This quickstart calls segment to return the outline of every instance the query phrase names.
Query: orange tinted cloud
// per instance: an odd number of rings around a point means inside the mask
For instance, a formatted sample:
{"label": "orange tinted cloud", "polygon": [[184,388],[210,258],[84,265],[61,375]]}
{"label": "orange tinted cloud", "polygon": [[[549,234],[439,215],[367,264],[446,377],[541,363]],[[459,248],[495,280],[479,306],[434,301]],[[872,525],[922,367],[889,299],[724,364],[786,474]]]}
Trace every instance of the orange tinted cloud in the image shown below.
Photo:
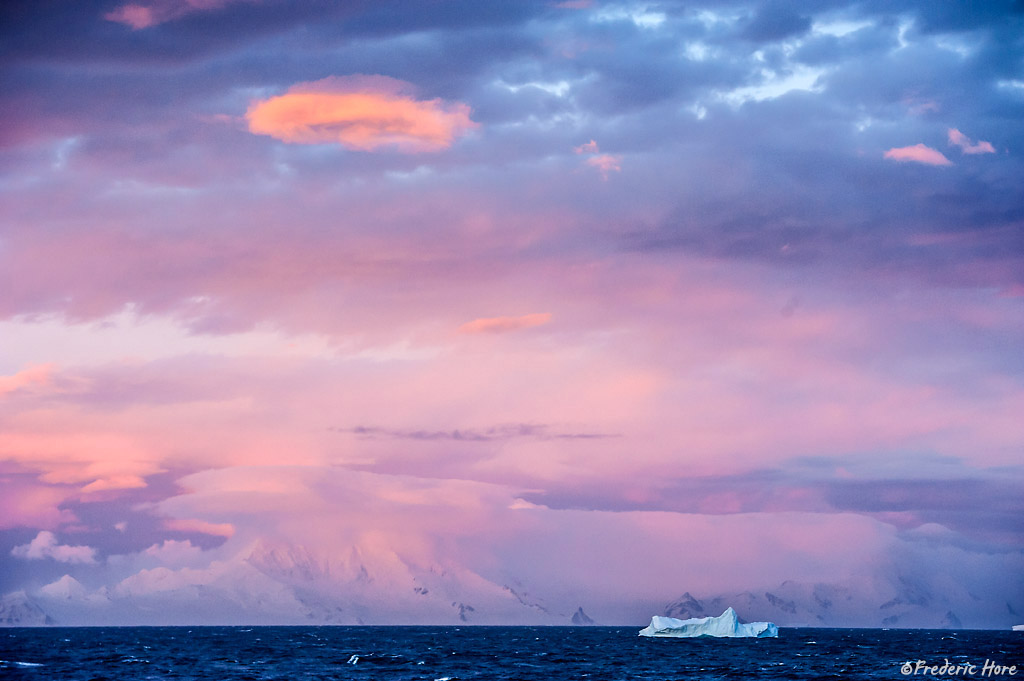
{"label": "orange tinted cloud", "polygon": [[309,144],[338,143],[349,149],[369,151],[384,147],[407,153],[436,151],[449,147],[456,137],[477,126],[470,118],[470,107],[461,103],[444,103],[440,99],[418,100],[407,94],[410,86],[404,82],[381,76],[355,76],[351,77],[332,77],[310,83],[299,83],[283,95],[252,103],[246,114],[250,131],[255,134],[267,135],[288,143]]}
{"label": "orange tinted cloud", "polygon": [[960,148],[963,153],[968,154],[996,153],[991,143],[984,141],[980,141],[975,143],[969,138],[957,129],[953,128],[948,130],[948,136],[949,144]]}
{"label": "orange tinted cloud", "polygon": [[504,317],[480,318],[462,325],[459,329],[459,333],[499,333],[513,331],[542,325],[548,323],[553,315],[549,313],[536,313],[515,317]]}
{"label": "orange tinted cloud", "polygon": [[915,162],[929,165],[944,166],[952,165],[952,162],[940,152],[936,150],[919,143],[917,145],[899,148],[892,148],[885,152],[884,158],[901,162]]}

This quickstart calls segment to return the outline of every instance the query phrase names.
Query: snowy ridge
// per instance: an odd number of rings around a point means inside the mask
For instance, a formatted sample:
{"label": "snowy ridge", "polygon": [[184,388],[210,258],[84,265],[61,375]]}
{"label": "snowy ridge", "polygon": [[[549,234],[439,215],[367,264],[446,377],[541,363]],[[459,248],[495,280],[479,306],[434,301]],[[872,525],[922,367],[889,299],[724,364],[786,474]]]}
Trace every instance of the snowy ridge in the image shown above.
{"label": "snowy ridge", "polygon": [[663,612],[664,616],[681,619],[705,617],[732,606],[751,619],[775,622],[782,626],[813,627],[933,628],[959,629],[991,626],[990,622],[1003,618],[1007,627],[1015,611],[1010,603],[992,603],[957,585],[949,585],[941,591],[924,580],[897,573],[879,574],[844,584],[806,583],[790,580],[766,590],[732,592],[698,598],[688,591],[665,606]]}
{"label": "snowy ridge", "polygon": [[54,624],[54,620],[32,601],[24,591],[15,591],[0,598],[0,625],[7,626],[38,626]]}
{"label": "snowy ridge", "polygon": [[354,545],[339,555],[321,555],[302,546],[259,541],[229,560],[211,562],[204,567],[149,567],[129,575],[112,587],[91,591],[69,574],[30,593],[16,591],[0,600],[0,625],[15,626],[54,624],[68,625],[117,624],[506,624],[571,624],[571,614],[554,614],[525,590],[500,585],[454,563],[417,563],[382,545]]}

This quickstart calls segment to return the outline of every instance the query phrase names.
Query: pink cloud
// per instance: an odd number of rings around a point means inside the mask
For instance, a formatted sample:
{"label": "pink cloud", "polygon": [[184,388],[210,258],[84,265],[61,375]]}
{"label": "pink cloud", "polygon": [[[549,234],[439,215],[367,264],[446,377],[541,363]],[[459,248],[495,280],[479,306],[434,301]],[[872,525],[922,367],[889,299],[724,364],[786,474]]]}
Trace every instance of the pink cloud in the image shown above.
{"label": "pink cloud", "polygon": [[591,166],[598,169],[601,173],[603,179],[607,179],[610,172],[621,172],[621,156],[605,154],[600,154],[587,159],[586,163]]}
{"label": "pink cloud", "polygon": [[71,373],[47,373],[47,382],[42,390],[9,392],[1,404],[5,426],[0,438],[0,461],[34,475],[35,481],[27,486],[22,478],[13,479],[3,495],[16,505],[10,516],[25,525],[35,518],[37,526],[52,527],[69,519],[58,513],[43,514],[38,504],[78,498],[116,497],[121,491],[146,487],[145,477],[162,470],[155,461],[159,455],[114,423],[98,424],[88,415],[67,407],[65,400],[75,402],[89,383]]}
{"label": "pink cloud", "polygon": [[154,0],[144,4],[130,3],[124,4],[105,14],[104,18],[111,22],[121,23],[130,27],[134,30],[139,30],[151,27],[195,13],[219,9],[227,5],[242,0]]}
{"label": "pink cloud", "polygon": [[391,148],[406,153],[433,152],[449,147],[457,137],[479,125],[470,119],[470,107],[461,103],[444,103],[440,99],[418,100],[405,93],[410,87],[407,83],[380,76],[330,77],[319,81],[295,85],[283,95],[252,103],[246,114],[251,133],[270,136],[288,143],[307,144],[337,143],[346,148],[363,151]]}
{"label": "pink cloud", "polygon": [[553,315],[549,313],[534,313],[516,317],[503,317],[481,318],[465,323],[459,328],[459,332],[468,334],[483,333],[501,333],[539,326],[549,323]]}
{"label": "pink cloud", "polygon": [[54,365],[50,364],[33,365],[11,376],[0,376],[0,395],[7,393],[12,393],[18,390],[33,386],[41,386],[46,385],[49,381]]}
{"label": "pink cloud", "polygon": [[114,475],[98,479],[82,487],[81,491],[86,494],[95,492],[141,488],[146,487],[146,483],[144,479],[137,475]]}
{"label": "pink cloud", "polygon": [[[254,471],[238,468],[192,474],[185,481],[194,491],[161,502],[161,510],[230,517],[246,531],[231,541],[234,546],[246,545],[256,536],[271,544],[285,542],[311,549],[302,553],[331,565],[331,573],[341,577],[354,553],[376,578],[386,578],[397,556],[404,562],[426,566],[439,561],[485,571],[497,555],[512,573],[544,585],[556,596],[560,581],[574,579],[592,593],[617,593],[621,598],[656,597],[675,579],[720,586],[748,580],[820,576],[849,565],[850,555],[877,549],[885,540],[886,527],[864,516],[787,513],[718,515],[630,512],[617,513],[556,510],[517,502],[513,490],[502,484],[362,473],[338,468],[302,468],[282,466],[262,471],[288,481],[288,489],[270,499],[231,492],[251,482]],[[585,576],[558,559],[554,546],[560,546],[564,554],[594,556],[595,567]],[[819,538],[842,529],[850,542],[823,555]],[[702,559],[681,561],[691,545],[703,545]],[[641,553],[652,558],[640,567],[628,557]],[[771,552],[771,545],[787,547],[786,552]],[[690,567],[684,576],[678,572],[682,562]],[[718,563],[725,571],[708,570]],[[358,562],[351,571],[353,578],[359,571]]]}
{"label": "pink cloud", "polygon": [[165,16],[159,19],[160,13],[154,11],[154,8],[135,4],[127,4],[121,6],[103,16],[110,21],[124,24],[135,30],[146,28],[160,23],[169,19],[171,17]]}
{"label": "pink cloud", "polygon": [[991,143],[984,141],[974,142],[956,128],[949,128],[948,133],[949,145],[959,147],[964,154],[972,154],[995,153],[995,150]]}
{"label": "pink cloud", "polygon": [[14,556],[27,559],[44,559],[49,558],[58,562],[71,563],[82,563],[91,564],[96,563],[96,550],[90,547],[77,545],[75,546],[59,544],[55,535],[49,531],[41,531],[29,544],[16,546],[11,552]]}
{"label": "pink cloud", "polygon": [[191,518],[166,518],[163,524],[166,529],[183,532],[195,532],[212,536],[231,537],[235,532],[235,527],[229,523],[213,523],[202,520]]}
{"label": "pink cloud", "polygon": [[592,140],[573,149],[576,154],[584,154],[588,155],[585,162],[588,165],[599,170],[603,179],[607,180],[609,172],[621,172],[621,156],[599,153],[599,146],[595,140]]}
{"label": "pink cloud", "polygon": [[[393,299],[377,313],[386,315],[377,358],[363,358],[340,343],[326,356],[193,356],[54,371],[49,380],[64,391],[51,395],[18,389],[0,400],[5,429],[0,441],[5,458],[57,485],[86,485],[124,475],[145,476],[144,462],[158,470],[201,471],[175,482],[186,491],[157,504],[154,513],[193,521],[168,521],[161,529],[231,536],[232,547],[263,536],[282,537],[334,554],[374,540],[423,562],[444,554],[446,536],[468,537],[482,548],[458,558],[476,566],[514,546],[541,564],[532,574],[547,585],[565,575],[519,533],[532,517],[561,528],[558,541],[585,530],[575,545],[612,561],[588,582],[588,588],[623,586],[629,565],[614,558],[617,543],[632,541],[669,562],[680,556],[668,547],[672,536],[709,542],[706,566],[733,559],[740,565],[720,582],[750,580],[742,565],[763,546],[737,550],[713,542],[723,532],[745,541],[759,532],[744,515],[774,509],[782,545],[799,544],[802,526],[790,513],[815,501],[775,495],[768,506],[752,506],[722,490],[709,490],[703,510],[733,519],[719,524],[685,518],[660,524],[648,513],[636,513],[605,541],[597,531],[617,514],[508,508],[526,490],[626,479],[628,497],[637,499],[666,479],[773,467],[796,456],[838,457],[875,450],[930,451],[984,465],[1008,465],[1019,448],[1020,388],[996,381],[962,389],[899,371],[906,358],[921,350],[912,338],[939,323],[946,334],[976,328],[978,311],[996,316],[1006,304],[988,291],[966,293],[937,307],[928,290],[910,288],[900,301],[861,298],[826,289],[801,292],[803,302],[787,316],[779,312],[794,291],[757,268],[723,266],[694,259],[659,264],[646,257],[622,256],[569,266],[528,264],[524,270],[495,277],[424,281],[434,296]],[[617,438],[410,441],[345,437],[329,428],[365,423],[433,430],[511,423],[558,423],[557,432],[612,432]],[[249,266],[276,273],[291,291],[317,290],[318,263],[308,250]],[[532,315],[475,319],[467,312],[500,302],[517,310],[544,309],[556,287],[559,324],[548,333],[500,334],[524,327]],[[249,271],[252,280],[224,275],[211,290],[231,291],[262,283]],[[649,569],[649,596],[673,583],[669,569]],[[773,578],[783,579],[801,566],[783,555],[770,567]],[[494,331],[481,354],[480,337],[451,334],[465,318],[476,332]],[[391,362],[387,345],[408,336],[408,355]],[[434,335],[415,336],[408,321],[435,323]],[[837,564],[810,544],[808,562]],[[864,354],[873,358],[870,368],[849,361]],[[825,524],[840,531],[844,522],[834,517]],[[863,525],[881,534],[884,524]]]}
{"label": "pink cloud", "polygon": [[[81,417],[58,408],[47,410],[27,410],[8,420],[6,426],[7,432],[0,436],[0,457],[9,462],[15,462],[24,469],[37,471],[41,482],[57,485],[76,486],[81,493],[144,487],[144,477],[160,471],[160,466],[155,462],[156,454],[115,429],[98,427],[94,424],[84,427]],[[52,421],[62,411],[64,423],[57,427]]]}
{"label": "pink cloud", "polygon": [[598,153],[599,149],[598,145],[595,140],[590,140],[590,141],[574,148],[574,152],[577,154],[581,154],[585,153],[590,154]]}
{"label": "pink cloud", "polygon": [[940,152],[936,150],[919,143],[919,144],[911,146],[899,148],[892,148],[885,152],[884,158],[900,162],[915,162],[928,165],[941,166],[947,166],[952,165],[952,162]]}
{"label": "pink cloud", "polygon": [[59,507],[66,501],[75,496],[74,491],[28,479],[18,479],[8,476],[0,477],[0,529],[8,529],[16,527],[57,528],[63,524],[76,522],[76,516],[70,511]]}
{"label": "pink cloud", "polygon": [[1004,288],[1000,293],[1000,297],[1011,298],[1024,298],[1024,284],[1015,283]]}

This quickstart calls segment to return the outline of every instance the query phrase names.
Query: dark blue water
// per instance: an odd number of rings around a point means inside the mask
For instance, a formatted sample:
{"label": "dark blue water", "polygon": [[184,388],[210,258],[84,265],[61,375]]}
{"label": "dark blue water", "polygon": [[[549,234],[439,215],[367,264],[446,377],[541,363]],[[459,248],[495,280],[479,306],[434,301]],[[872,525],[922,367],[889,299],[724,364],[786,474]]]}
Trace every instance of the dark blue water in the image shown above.
{"label": "dark blue water", "polygon": [[[782,629],[778,639],[654,639],[637,637],[638,627],[115,627],[107,628],[0,628],[0,679],[27,680],[59,679],[72,681],[166,679],[246,680],[349,679],[455,681],[466,679],[511,680],[584,679],[602,681],[637,679],[886,679],[939,677],[943,663],[949,662],[942,679],[960,664],[956,678],[1024,679],[1024,634],[1006,631]],[[992,665],[1016,666],[1016,675],[995,674]],[[900,671],[908,661],[917,666],[917,674]],[[928,673],[925,664],[940,667]]]}

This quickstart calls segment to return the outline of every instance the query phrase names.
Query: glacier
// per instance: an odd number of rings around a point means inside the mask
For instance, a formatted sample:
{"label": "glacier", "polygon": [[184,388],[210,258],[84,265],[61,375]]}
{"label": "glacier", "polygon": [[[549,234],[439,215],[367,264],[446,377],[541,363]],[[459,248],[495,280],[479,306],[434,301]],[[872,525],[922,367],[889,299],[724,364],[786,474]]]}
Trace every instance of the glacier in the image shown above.
{"label": "glacier", "polygon": [[728,607],[719,617],[692,618],[683,620],[665,616],[653,616],[650,625],[639,632],[639,636],[654,637],[670,637],[689,638],[706,636],[713,637],[750,637],[765,638],[778,636],[778,628],[776,624],[769,622],[740,623],[737,615],[733,607]]}

